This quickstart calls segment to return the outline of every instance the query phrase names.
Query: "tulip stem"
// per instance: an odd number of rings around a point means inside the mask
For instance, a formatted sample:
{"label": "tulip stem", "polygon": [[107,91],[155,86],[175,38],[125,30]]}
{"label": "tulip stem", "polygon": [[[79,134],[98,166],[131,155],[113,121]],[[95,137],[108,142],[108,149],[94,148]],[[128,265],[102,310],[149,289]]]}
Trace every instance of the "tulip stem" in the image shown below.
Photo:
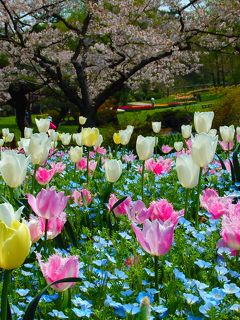
{"label": "tulip stem", "polygon": [[236,250],[236,257],[235,255],[236,260],[236,264],[238,267],[239,255],[240,251],[238,250]]}
{"label": "tulip stem", "polygon": [[48,224],[48,219],[45,219],[45,225],[44,238],[45,250],[46,252],[47,242],[47,238]]}
{"label": "tulip stem", "polygon": [[[158,256],[154,256],[154,263],[155,279],[155,289],[158,291],[159,291],[159,285],[158,270],[159,266],[158,265]],[[159,302],[159,292],[157,292],[155,295],[155,302]]]}
{"label": "tulip stem", "polygon": [[11,277],[11,270],[4,270],[4,278],[2,290],[1,303],[1,320],[7,320],[8,318],[8,288]]}
{"label": "tulip stem", "polygon": [[188,204],[189,200],[190,190],[189,188],[186,188],[185,203],[185,209],[184,214],[186,219],[190,218],[188,216]]}
{"label": "tulip stem", "polygon": [[201,180],[203,169],[201,166],[200,168],[198,181],[197,194],[196,209],[196,213],[195,218],[196,216],[195,224],[195,228],[198,229],[199,223],[199,209],[200,205],[199,201],[200,197],[201,185]]}
{"label": "tulip stem", "polygon": [[145,164],[145,160],[143,160],[142,169],[142,181],[141,188],[142,190],[141,189],[142,200],[144,203],[144,178]]}
{"label": "tulip stem", "polygon": [[75,182],[76,170],[76,163],[74,163],[74,180]]}
{"label": "tulip stem", "polygon": [[88,188],[89,180],[89,147],[87,147],[87,186]]}
{"label": "tulip stem", "polygon": [[32,195],[34,193],[35,179],[37,169],[37,165],[35,163],[34,168],[34,172],[32,178]]}

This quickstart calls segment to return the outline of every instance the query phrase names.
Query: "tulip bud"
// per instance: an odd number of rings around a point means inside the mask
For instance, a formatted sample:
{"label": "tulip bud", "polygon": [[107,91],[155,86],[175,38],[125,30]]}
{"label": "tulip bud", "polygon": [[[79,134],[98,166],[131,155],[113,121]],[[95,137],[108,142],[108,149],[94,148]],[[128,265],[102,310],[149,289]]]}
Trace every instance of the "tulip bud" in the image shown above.
{"label": "tulip bud", "polygon": [[32,155],[31,156],[31,160],[33,164],[40,164],[40,165],[45,162],[48,157],[48,155],[50,148],[51,141],[46,133],[36,133],[31,136],[29,145],[28,150],[28,154]]}
{"label": "tulip bud", "polygon": [[99,136],[95,145],[95,147],[100,147],[103,141],[103,137],[100,133]]}
{"label": "tulip bud", "polygon": [[197,133],[207,133],[210,131],[212,124],[212,123],[214,116],[214,112],[210,111],[212,112],[195,112],[194,115],[194,123],[195,129]]}
{"label": "tulip bud", "polygon": [[180,142],[176,142],[174,143],[174,147],[177,152],[181,151],[183,148],[183,143],[181,140]]}
{"label": "tulip bud", "polygon": [[71,140],[71,134],[67,133],[63,133],[60,135],[60,139],[63,145],[69,145]]}
{"label": "tulip bud", "polygon": [[29,253],[31,244],[30,232],[26,224],[20,222],[14,219],[9,227],[2,221],[0,221],[0,232],[1,236],[0,249],[0,268],[7,270],[15,269],[22,265]]}
{"label": "tulip bud", "polygon": [[134,126],[130,125],[128,125],[126,129],[128,132],[132,134],[134,129]]}
{"label": "tulip bud", "polygon": [[192,156],[188,155],[182,155],[176,158],[176,168],[178,179],[181,184],[184,188],[194,188],[198,183],[198,182],[200,167],[193,161]]}
{"label": "tulip bud", "polygon": [[36,124],[38,129],[40,133],[45,133],[49,130],[50,124],[50,119],[46,119],[40,118],[42,119],[37,120],[39,119],[35,119]]}
{"label": "tulip bud", "polygon": [[116,145],[117,143],[117,145],[121,143],[121,141],[119,133],[114,133],[113,136],[113,140]]}
{"label": "tulip bud", "polygon": [[227,143],[232,142],[234,140],[235,130],[234,125],[230,125],[232,126],[220,126],[219,131],[220,129],[220,133],[223,141]]}
{"label": "tulip bud", "polygon": [[4,140],[2,139],[0,139],[0,147],[2,147],[4,143]]}
{"label": "tulip bud", "polygon": [[72,162],[76,163],[80,161],[82,157],[83,151],[82,147],[77,146],[75,147],[71,147],[69,151],[70,158]]}
{"label": "tulip bud", "polygon": [[99,132],[98,128],[83,128],[82,133],[82,144],[88,147],[93,147],[97,143],[99,136]]}
{"label": "tulip bud", "polygon": [[25,155],[16,153],[16,152],[12,150],[10,150],[2,152],[0,164],[0,170],[2,177],[6,184],[12,188],[15,188],[21,185],[26,177],[26,173],[29,160]]}
{"label": "tulip bud", "polygon": [[13,141],[14,135],[14,133],[7,133],[9,134],[3,137],[3,138],[5,142],[9,142],[9,143]]}
{"label": "tulip bud", "polygon": [[105,173],[107,181],[112,183],[117,181],[120,177],[122,172],[122,162],[119,160],[114,159],[110,160],[107,160],[104,165],[105,169]]}
{"label": "tulip bud", "polygon": [[24,138],[29,139],[33,133],[33,128],[31,128],[25,127],[24,130]]}
{"label": "tulip bud", "polygon": [[182,135],[184,139],[187,139],[191,137],[192,130],[192,126],[190,125],[182,125],[181,128]]}
{"label": "tulip bud", "polygon": [[119,130],[120,142],[123,145],[127,145],[129,143],[132,133],[132,131],[127,129],[123,130]]}
{"label": "tulip bud", "polygon": [[75,134],[74,135],[74,139],[76,143],[78,146],[82,146],[82,133],[77,133]]}
{"label": "tulip bud", "polygon": [[202,134],[196,134],[194,138],[192,136],[192,157],[194,161],[198,166],[203,167],[207,166],[213,159],[215,154],[218,140],[218,136],[214,137],[205,133],[200,133]]}
{"label": "tulip bud", "polygon": [[22,138],[21,138],[19,142],[18,140],[18,144],[19,148],[24,150],[25,154],[29,153],[28,152],[29,145],[30,141],[30,139]]}
{"label": "tulip bud", "polygon": [[2,136],[5,137],[9,134],[9,128],[3,128],[2,131]]}
{"label": "tulip bud", "polygon": [[81,116],[80,115],[79,120],[80,125],[84,125],[86,123],[87,119],[86,117]]}
{"label": "tulip bud", "polygon": [[161,129],[161,122],[152,122],[152,128],[154,133],[159,133]]}
{"label": "tulip bud", "polygon": [[140,134],[137,138],[136,145],[136,150],[140,161],[141,160],[146,160],[152,157],[153,153],[154,153],[155,139],[154,137],[149,137],[151,136],[145,137],[144,137],[141,135]]}
{"label": "tulip bud", "polygon": [[50,139],[54,142],[56,142],[57,141],[59,136],[58,132],[57,132],[53,129],[49,129],[48,132]]}

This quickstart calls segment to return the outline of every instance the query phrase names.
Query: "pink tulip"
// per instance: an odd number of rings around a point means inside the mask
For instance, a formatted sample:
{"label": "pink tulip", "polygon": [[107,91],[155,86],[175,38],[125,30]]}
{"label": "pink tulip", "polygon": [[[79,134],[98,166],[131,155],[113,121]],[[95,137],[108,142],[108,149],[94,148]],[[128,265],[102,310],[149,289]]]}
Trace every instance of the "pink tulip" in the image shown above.
{"label": "pink tulip", "polygon": [[231,200],[229,198],[223,197],[219,197],[217,192],[213,189],[207,188],[209,189],[204,190],[202,195],[200,198],[200,205],[212,215],[212,219],[218,219],[223,215],[227,213],[229,209],[229,205],[231,204]]}
{"label": "pink tulip", "polygon": [[156,256],[165,255],[170,249],[174,239],[174,224],[169,220],[165,222],[162,222],[158,220],[150,221],[151,220],[146,220],[143,225],[143,230],[140,229],[134,224],[131,225],[139,243],[145,251],[152,255]]}
{"label": "pink tulip", "polygon": [[36,175],[35,177],[38,183],[42,185],[44,185],[48,184],[53,177],[55,173],[55,170],[53,169],[48,170],[45,168],[39,167],[36,173]]}
{"label": "pink tulip", "polygon": [[[75,189],[74,191],[73,189],[72,196],[74,200],[74,204],[75,203],[79,205],[83,205],[84,203],[84,201],[88,204],[90,204],[92,200],[91,193],[86,189],[84,189],[80,190],[80,192]],[[85,200],[83,201],[83,196]]]}
{"label": "pink tulip", "polygon": [[159,175],[165,173],[169,173],[172,167],[172,163],[173,163],[172,159],[165,159],[162,157],[161,157],[155,161],[153,158],[151,158],[145,161],[145,170],[148,171],[152,172],[157,175]]}
{"label": "pink tulip", "polygon": [[168,153],[174,149],[168,145],[163,145],[161,149],[163,153],[167,154]]}
{"label": "pink tulip", "polygon": [[45,190],[47,189],[42,189],[35,198],[33,195],[29,194],[27,195],[28,201],[29,204],[36,215],[45,219],[55,218],[59,216],[64,210],[67,204],[67,203],[69,196],[64,196],[64,192],[59,192],[58,194],[53,186],[52,188]]}
{"label": "pink tulip", "polygon": [[95,171],[97,164],[98,163],[94,160],[90,160],[92,161],[89,161],[89,174],[93,174],[94,170]]}
{"label": "pink tulip", "polygon": [[240,249],[240,203],[239,203],[235,205],[231,204],[229,207],[229,209],[228,213],[223,216],[222,221],[222,229],[221,233],[223,240],[227,247],[231,248],[230,249],[239,251]]}
{"label": "pink tulip", "polygon": [[56,173],[61,173],[65,170],[66,166],[64,163],[60,162],[56,163],[51,163],[52,170],[53,169],[54,169]]}
{"label": "pink tulip", "polygon": [[85,158],[83,157],[76,165],[77,169],[82,170],[86,170],[87,166],[87,158]]}
{"label": "pink tulip", "polygon": [[131,153],[127,155],[127,154],[124,155],[122,159],[124,160],[122,161],[129,163],[133,163],[137,157],[137,156]]}
{"label": "pink tulip", "polygon": [[174,226],[178,223],[179,218],[184,215],[184,210],[178,211],[174,211],[172,204],[170,203],[165,199],[159,199],[161,200],[151,202],[149,209],[148,208],[149,215],[152,221],[157,220],[164,222],[169,220],[170,221],[172,222]]}
{"label": "pink tulip", "polygon": [[144,223],[146,219],[148,219],[150,215],[145,205],[141,200],[137,200],[137,201],[133,203],[125,209],[127,209],[127,211],[128,219],[133,222],[140,224]]}
{"label": "pink tulip", "polygon": [[39,221],[39,217],[36,217],[32,215],[30,217],[30,221],[27,223],[30,233],[32,243],[34,243],[38,241],[44,234],[44,230],[42,229],[42,225],[40,219]]}
{"label": "pink tulip", "polygon": [[[61,212],[58,216],[54,218],[50,218],[48,221],[47,228],[47,239],[50,240],[54,239],[56,237],[61,233],[65,223],[66,223],[66,214],[65,212]],[[45,233],[46,219],[40,218],[39,219],[41,224],[42,232]]]}
{"label": "pink tulip", "polygon": [[[41,255],[37,252],[37,259],[44,277],[47,283],[49,284],[58,280],[71,277],[78,277],[79,269],[79,261],[77,257],[75,256],[62,257],[60,254],[55,254],[49,257],[48,262],[44,263],[41,259]],[[76,284],[73,282],[66,282],[64,283],[56,284],[51,286],[55,291],[60,292],[64,291],[74,286]]]}
{"label": "pink tulip", "polygon": [[185,140],[185,142],[189,150],[193,149],[192,148],[192,142],[191,138],[187,140]]}
{"label": "pink tulip", "polygon": [[107,150],[103,147],[94,147],[94,151],[100,155],[106,155]]}
{"label": "pink tulip", "polygon": [[218,141],[220,145],[224,151],[232,150],[234,145],[233,142],[234,141],[230,141],[229,143],[222,141]]}
{"label": "pink tulip", "polygon": [[[127,197],[124,201],[119,204],[113,211],[115,215],[115,216],[126,215],[127,213],[127,209],[130,205],[132,201],[130,197]],[[113,194],[111,194],[109,199],[108,206],[109,211],[111,211],[111,210],[114,205],[119,199]]]}

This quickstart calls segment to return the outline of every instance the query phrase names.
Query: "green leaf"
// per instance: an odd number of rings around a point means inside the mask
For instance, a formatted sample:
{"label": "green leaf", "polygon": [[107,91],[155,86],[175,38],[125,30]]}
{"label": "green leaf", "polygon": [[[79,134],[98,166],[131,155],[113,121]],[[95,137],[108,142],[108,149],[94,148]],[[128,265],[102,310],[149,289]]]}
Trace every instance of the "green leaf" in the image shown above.
{"label": "green leaf", "polygon": [[82,279],[74,277],[66,278],[59,280],[56,281],[48,285],[38,293],[35,297],[29,304],[23,317],[23,320],[34,320],[36,309],[39,302],[42,296],[47,290],[50,286],[61,283],[70,282],[78,282],[82,281]]}
{"label": "green leaf", "polygon": [[216,152],[216,154],[221,164],[223,170],[227,170],[223,160]]}
{"label": "green leaf", "polygon": [[74,233],[72,226],[68,220],[67,220],[64,226],[65,229],[69,237],[72,242],[72,244],[76,247],[77,245],[77,241],[75,236]]}
{"label": "green leaf", "polygon": [[124,197],[120,199],[115,203],[111,209],[111,212],[114,212],[114,208],[115,210],[121,203],[127,199],[127,196],[124,196]]}
{"label": "green leaf", "polygon": [[233,157],[232,158],[235,175],[235,178],[237,182],[240,182],[240,168],[238,156],[238,153],[240,145],[239,143],[238,145],[235,149],[233,153]]}

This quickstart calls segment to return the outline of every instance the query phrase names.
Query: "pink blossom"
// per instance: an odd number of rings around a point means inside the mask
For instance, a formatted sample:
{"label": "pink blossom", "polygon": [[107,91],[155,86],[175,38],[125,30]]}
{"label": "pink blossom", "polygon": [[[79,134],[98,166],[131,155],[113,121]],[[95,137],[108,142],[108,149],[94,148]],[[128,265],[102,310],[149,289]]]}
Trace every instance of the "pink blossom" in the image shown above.
{"label": "pink blossom", "polygon": [[219,197],[218,193],[213,189],[207,188],[209,189],[204,190],[201,197],[200,198],[200,205],[211,214],[213,219],[218,219],[223,215],[228,212],[228,208],[231,202],[231,200],[225,197]]}
{"label": "pink blossom", "polygon": [[40,167],[39,167],[36,173],[35,177],[38,183],[42,185],[44,185],[48,184],[53,177],[55,173],[55,170],[53,169],[47,170],[46,168]]}
{"label": "pink blossom", "polygon": [[98,163],[94,160],[90,160],[92,161],[89,161],[89,173],[93,173],[95,171],[97,164]]}
{"label": "pink blossom", "polygon": [[170,249],[174,239],[174,224],[169,220],[164,222],[157,220],[152,221],[146,220],[143,225],[143,229],[138,228],[135,224],[130,224],[136,236],[139,243],[145,251],[152,255],[156,256],[165,255]]}
{"label": "pink blossom", "polygon": [[174,227],[178,222],[179,218],[184,215],[184,210],[178,211],[174,211],[172,204],[170,203],[165,199],[159,199],[161,200],[151,202],[151,203],[148,210],[150,218],[152,221],[157,220],[164,222],[169,220],[173,223]]}
{"label": "pink blossom", "polygon": [[[63,257],[59,254],[55,254],[49,257],[48,262],[44,263],[41,259],[41,255],[37,252],[37,259],[44,277],[47,283],[50,284],[55,281],[71,277],[78,277],[79,269],[79,261],[77,256],[73,256]],[[64,282],[66,283],[62,283],[56,284],[51,286],[55,291],[60,292],[64,291],[74,286],[75,282]]]}
{"label": "pink blossom", "polygon": [[192,146],[192,142],[191,138],[187,140],[185,140],[185,142],[189,150],[191,150]]}
{"label": "pink blossom", "polygon": [[61,162],[56,162],[58,163],[51,163],[52,170],[53,169],[54,169],[56,173],[61,173],[65,170],[66,166],[65,164]]}
{"label": "pink blossom", "polygon": [[163,153],[167,154],[168,153],[174,149],[168,145],[163,145],[161,149]]}
{"label": "pink blossom", "polygon": [[[47,239],[53,239],[61,233],[65,223],[66,223],[66,214],[65,212],[61,212],[58,216],[54,218],[50,218],[48,221],[47,228]],[[45,231],[46,219],[42,218],[39,218],[40,221],[43,234],[45,233]]]}
{"label": "pink blossom", "polygon": [[[113,212],[116,216],[125,215],[128,213],[127,209],[130,205],[132,201],[131,198],[132,197],[128,197],[118,205],[113,211]],[[114,205],[119,199],[113,194],[111,194],[108,203],[108,210],[111,211]]]}
{"label": "pink blossom", "polygon": [[234,141],[230,141],[229,143],[222,141],[218,141],[220,145],[224,151],[232,150],[234,145],[233,142]]}
{"label": "pink blossom", "polygon": [[82,158],[76,165],[77,169],[82,170],[86,170],[87,166],[87,158],[83,157]]}
{"label": "pink blossom", "polygon": [[240,135],[236,135],[237,142],[240,143]]}
{"label": "pink blossom", "polygon": [[122,159],[124,159],[122,160],[128,163],[129,161],[129,163],[133,163],[137,157],[137,156],[132,153],[128,154],[125,154]]}
{"label": "pink blossom", "polygon": [[239,203],[235,205],[231,204],[229,207],[229,209],[228,213],[223,216],[222,221],[222,228],[221,235],[223,239],[224,242],[228,248],[239,251],[240,249],[240,203]]}
{"label": "pink blossom", "polygon": [[137,200],[136,202],[132,202],[132,204],[126,208],[128,217],[129,220],[138,224],[140,224],[144,223],[146,219],[148,219],[150,215],[145,205],[141,200]]}
{"label": "pink blossom", "polygon": [[67,203],[69,196],[64,196],[64,192],[59,192],[58,194],[53,186],[52,188],[45,190],[47,189],[42,189],[35,198],[33,195],[29,194],[27,195],[28,201],[29,204],[36,215],[45,219],[55,218],[61,214],[64,210],[67,204]]}
{"label": "pink blossom", "polygon": [[[72,195],[73,198],[75,203],[79,205],[83,205],[85,201],[88,204],[90,204],[92,200],[91,194],[87,189],[83,189],[79,191],[78,192],[75,188],[75,190],[73,190]],[[83,198],[84,196],[84,200],[83,202]]]}
{"label": "pink blossom", "polygon": [[107,150],[103,147],[94,147],[94,151],[100,155],[106,155]]}
{"label": "pink blossom", "polygon": [[43,235],[44,234],[44,230],[42,230],[41,220],[40,222],[39,217],[36,217],[32,215],[30,217],[30,221],[27,223],[30,233],[32,243],[34,243],[38,241]]}
{"label": "pink blossom", "polygon": [[148,171],[152,172],[157,175],[159,175],[165,173],[169,173],[172,167],[172,163],[173,163],[172,159],[164,159],[162,156],[155,161],[153,158],[151,158],[145,161],[145,170]]}
{"label": "pink blossom", "polygon": [[95,151],[90,151],[89,153],[89,157],[90,159],[94,159],[95,155]]}

